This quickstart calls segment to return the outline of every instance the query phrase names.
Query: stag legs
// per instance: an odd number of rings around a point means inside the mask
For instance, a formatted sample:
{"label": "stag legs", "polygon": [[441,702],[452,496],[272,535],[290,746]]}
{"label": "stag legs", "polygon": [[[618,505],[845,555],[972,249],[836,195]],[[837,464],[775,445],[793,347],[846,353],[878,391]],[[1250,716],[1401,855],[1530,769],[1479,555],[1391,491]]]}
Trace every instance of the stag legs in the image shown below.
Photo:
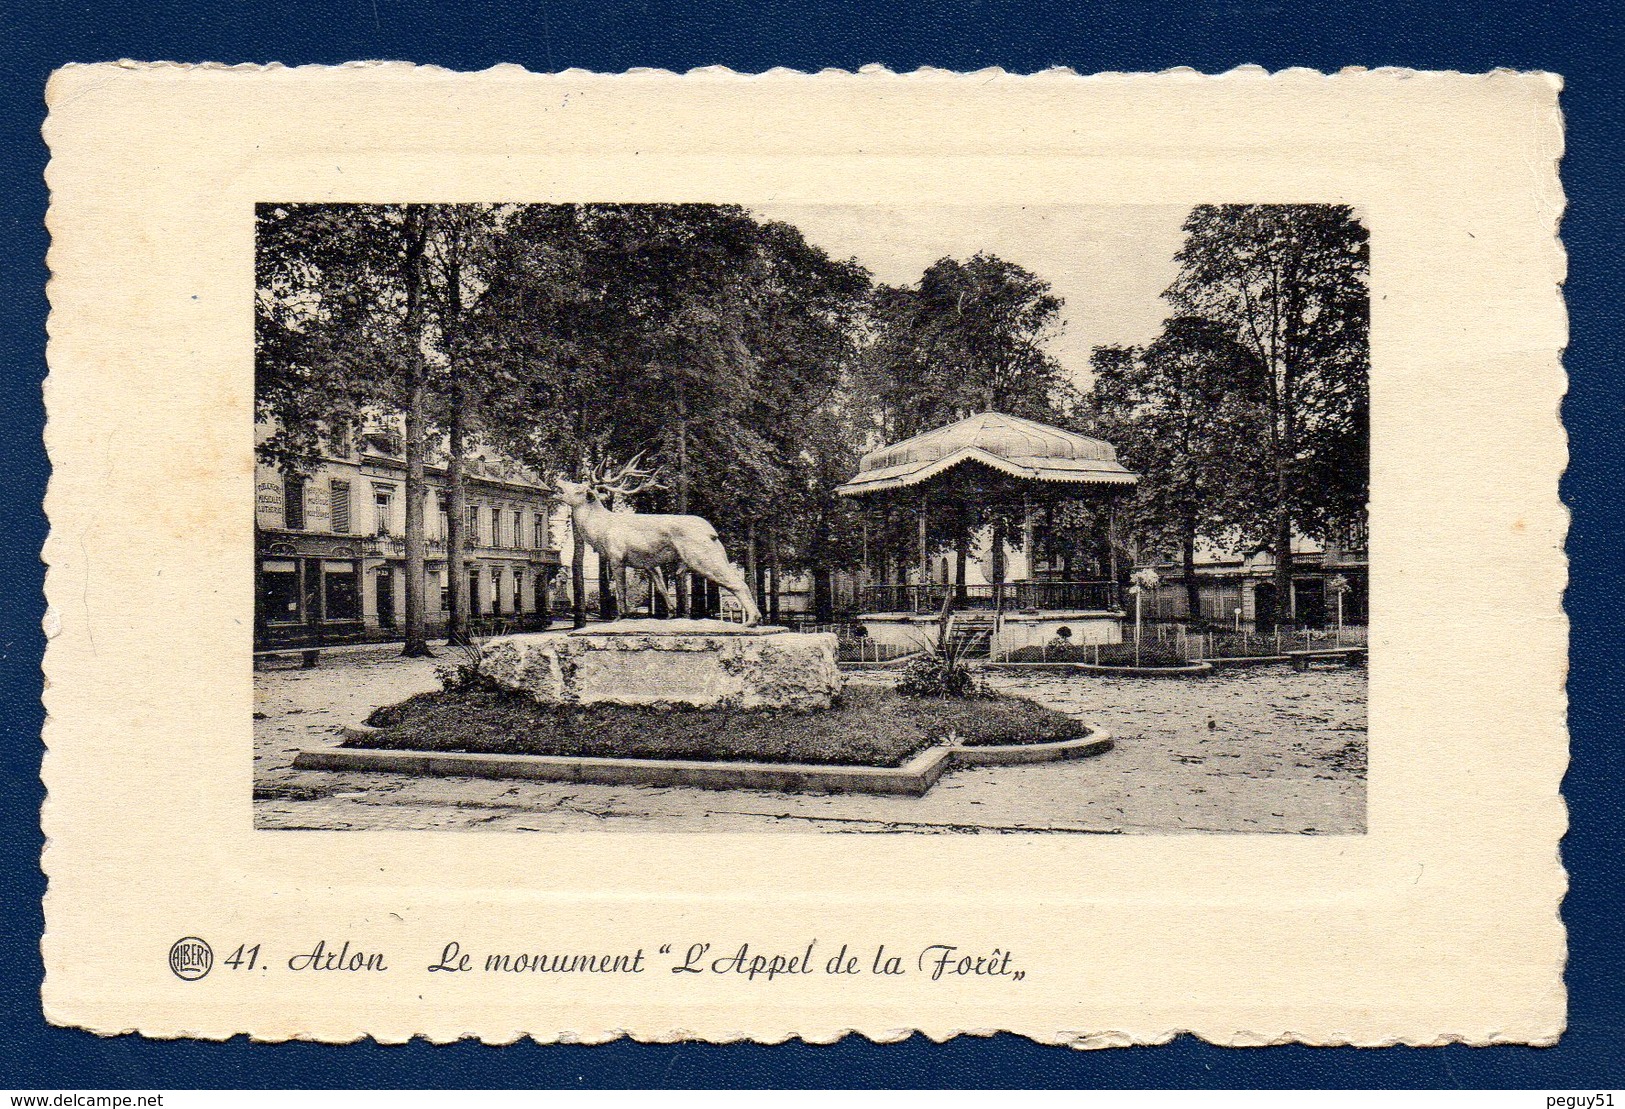
{"label": "stag legs", "polygon": [[[761,622],[761,613],[754,600],[743,573],[718,550],[715,554],[709,551],[692,552],[696,556],[691,560],[686,552],[681,552],[681,565],[733,595],[739,601],[745,617],[744,626],[755,626]],[[629,611],[628,599],[627,563],[623,560],[610,563],[611,588],[615,596],[618,616],[625,618]],[[662,566],[657,565],[647,568],[652,589],[658,590],[664,599],[669,613],[677,612],[676,598]]]}
{"label": "stag legs", "polygon": [[[631,612],[631,593],[627,563],[623,561],[611,565],[612,592],[616,599],[617,613],[620,618],[628,618]],[[653,597],[656,590],[664,600],[668,613],[676,613],[676,597],[662,567],[658,565],[646,568],[650,587],[649,592],[650,612],[653,616]]]}
{"label": "stag legs", "polygon": [[[668,617],[677,613],[676,599],[662,567],[655,565],[648,570],[652,588],[657,591],[664,600]],[[651,593],[651,614],[653,610]]]}
{"label": "stag legs", "polygon": [[753,598],[742,571],[728,560],[720,545],[713,540],[710,549],[690,550],[679,549],[682,562],[693,572],[716,584],[719,588],[732,594],[739,601],[745,617],[744,626],[755,626],[761,622],[761,613]]}

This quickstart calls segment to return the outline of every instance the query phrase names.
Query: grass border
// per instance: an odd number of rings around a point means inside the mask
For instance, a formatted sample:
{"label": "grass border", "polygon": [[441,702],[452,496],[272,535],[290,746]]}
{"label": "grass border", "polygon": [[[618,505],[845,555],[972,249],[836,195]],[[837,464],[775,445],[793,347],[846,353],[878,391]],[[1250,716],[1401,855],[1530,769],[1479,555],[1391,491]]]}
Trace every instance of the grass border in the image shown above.
{"label": "grass border", "polygon": [[[1115,745],[1110,734],[1091,727],[1086,735],[1053,742],[1013,745],[934,744],[896,768],[793,763],[763,763],[545,755],[504,755],[335,747],[302,750],[294,757],[294,769],[381,772],[421,776],[500,778],[666,787],[679,786],[713,789],[754,789],[784,792],[889,794],[923,796],[943,774],[956,767],[1028,764],[1081,758],[1105,753]],[[338,730],[343,739],[364,740],[382,729],[363,724],[348,724]]]}

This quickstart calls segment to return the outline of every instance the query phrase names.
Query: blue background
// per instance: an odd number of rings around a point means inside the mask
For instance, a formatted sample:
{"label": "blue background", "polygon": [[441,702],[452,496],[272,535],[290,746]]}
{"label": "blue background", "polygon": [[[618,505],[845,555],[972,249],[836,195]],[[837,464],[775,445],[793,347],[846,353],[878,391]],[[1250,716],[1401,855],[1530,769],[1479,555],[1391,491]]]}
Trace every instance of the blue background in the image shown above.
{"label": "blue background", "polygon": [[[1622,270],[1621,15],[1618,4],[1426,3],[1388,11],[1341,3],[1312,10],[1273,1],[1191,0],[1169,5],[962,2],[918,3],[545,3],[351,1],[338,3],[12,2],[0,14],[0,381],[0,568],[7,586],[0,608],[0,776],[5,912],[0,915],[0,1088],[764,1086],[1523,1087],[1569,1090],[1620,1086],[1625,1042],[1620,960],[1620,638],[1612,607],[1619,599],[1622,353],[1616,306],[1625,292]],[[1009,1037],[877,1045],[854,1037],[833,1046],[602,1045],[597,1047],[288,1045],[165,1043],[48,1028],[40,1015],[40,709],[42,497],[48,470],[41,443],[45,327],[43,81],[60,63],[116,59],[312,63],[391,57],[469,70],[512,61],[536,70],[726,65],[742,71],[883,63],[891,67],[1147,70],[1182,64],[1212,73],[1245,63],[1281,67],[1400,66],[1478,71],[1495,66],[1548,69],[1565,75],[1568,286],[1571,392],[1564,409],[1574,458],[1562,488],[1570,507],[1573,766],[1565,783],[1573,827],[1562,847],[1573,885],[1562,911],[1570,931],[1571,1027],[1557,1048],[1219,1049],[1186,1038],[1165,1046],[1084,1054]]]}

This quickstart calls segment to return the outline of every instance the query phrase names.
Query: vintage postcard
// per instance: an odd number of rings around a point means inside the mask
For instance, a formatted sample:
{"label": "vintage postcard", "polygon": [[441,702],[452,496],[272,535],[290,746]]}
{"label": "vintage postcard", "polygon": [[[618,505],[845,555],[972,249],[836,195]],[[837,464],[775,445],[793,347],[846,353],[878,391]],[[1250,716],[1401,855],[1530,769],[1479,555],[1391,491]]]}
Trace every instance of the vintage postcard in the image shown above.
{"label": "vintage postcard", "polygon": [[1070,73],[457,73],[393,64],[301,69],[127,64],[66,67],[49,84],[50,314],[45,1008],[49,1020],[106,1034],[255,1039],[713,1040],[1012,1033],[1086,1048],[1160,1042],[1188,1032],[1220,1044],[1554,1043],[1564,1029],[1565,558],[1560,80],[1547,74],[1378,71],[1080,76]]}

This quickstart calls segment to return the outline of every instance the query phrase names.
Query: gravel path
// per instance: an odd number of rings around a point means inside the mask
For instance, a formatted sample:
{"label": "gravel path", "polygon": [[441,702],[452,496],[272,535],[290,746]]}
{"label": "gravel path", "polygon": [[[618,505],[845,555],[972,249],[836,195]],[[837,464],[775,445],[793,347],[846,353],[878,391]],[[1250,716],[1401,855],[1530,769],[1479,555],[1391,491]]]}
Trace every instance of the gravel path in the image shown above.
{"label": "gravel path", "polygon": [[488,829],[522,831],[1055,832],[1118,833],[1251,832],[1330,834],[1364,832],[1366,749],[1366,672],[1332,667],[1297,675],[1284,666],[1222,672],[1196,680],[999,675],[996,685],[1078,715],[1113,734],[1117,746],[1105,755],[1073,762],[960,770],[947,775],[924,797],[835,796],[443,778],[293,770],[290,761],[300,748],[336,744],[338,725],[363,719],[372,709],[437,687],[432,661],[400,659],[394,648],[328,658],[315,670],[265,670],[255,674],[255,824],[262,829]]}

